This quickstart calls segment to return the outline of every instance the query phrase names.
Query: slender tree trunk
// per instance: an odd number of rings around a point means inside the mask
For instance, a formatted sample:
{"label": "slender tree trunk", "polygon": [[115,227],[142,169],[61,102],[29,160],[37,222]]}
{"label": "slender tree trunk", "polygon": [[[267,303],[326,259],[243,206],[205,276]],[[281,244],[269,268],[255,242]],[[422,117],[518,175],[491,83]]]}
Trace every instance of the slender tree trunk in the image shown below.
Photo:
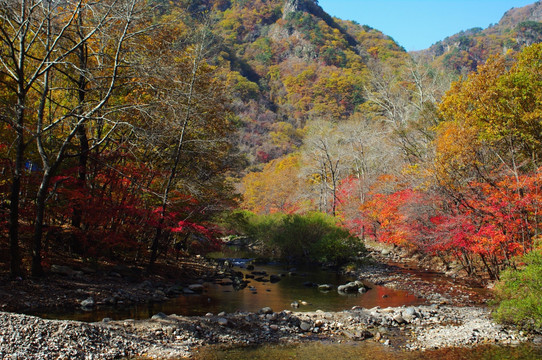
{"label": "slender tree trunk", "polygon": [[33,240],[31,274],[35,277],[41,277],[44,273],[42,265],[42,257],[41,253],[42,249],[42,244],[43,228],[45,208],[47,193],[51,177],[50,171],[46,171],[42,179],[36,198],[36,214],[34,228],[34,236]]}
{"label": "slender tree trunk", "polygon": [[197,44],[192,65],[191,77],[187,94],[187,103],[186,110],[182,124],[176,148],[173,157],[173,162],[162,199],[162,208],[160,213],[160,217],[155,236],[152,242],[151,249],[151,254],[148,266],[148,271],[151,271],[157,259],[158,253],[159,242],[162,235],[162,229],[165,219],[166,211],[170,192],[177,175],[184,143],[184,137],[185,137],[189,122],[192,116],[192,104],[199,65],[202,55],[205,38],[205,34],[204,36],[199,44]]}
{"label": "slender tree trunk", "polygon": [[11,186],[10,203],[9,229],[10,249],[10,272],[12,277],[18,277],[22,275],[20,250],[19,247],[19,213],[20,201],[21,181],[24,164],[24,150],[25,150],[23,129],[25,112],[25,98],[24,85],[20,80],[19,87],[19,96],[17,106],[17,116],[16,131],[17,135],[15,149],[16,147],[16,155]]}
{"label": "slender tree trunk", "polygon": [[[77,185],[80,189],[84,189],[86,185],[87,168],[89,148],[88,139],[84,125],[80,125],[77,130],[77,137],[79,141],[80,147],[79,161],[78,168]],[[71,223],[73,227],[77,228],[81,228],[83,214],[81,204],[75,203],[73,206],[73,212],[72,219]]]}
{"label": "slender tree trunk", "polygon": [[[83,190],[86,186],[87,167],[89,154],[89,143],[86,131],[86,126],[82,124],[78,126],[76,135],[80,145],[80,149],[78,171],[77,186]],[[79,70],[80,72],[77,83],[78,91],[78,114],[80,117],[83,113],[83,104],[85,103],[87,79],[84,72],[87,68],[88,62],[88,53],[86,43],[81,43],[78,49]],[[82,209],[80,203],[75,203],[73,209],[72,222],[72,226],[80,229],[82,221]],[[83,26],[83,15],[81,14],[78,19],[78,26],[80,30]],[[83,34],[79,34],[81,39],[84,37]]]}

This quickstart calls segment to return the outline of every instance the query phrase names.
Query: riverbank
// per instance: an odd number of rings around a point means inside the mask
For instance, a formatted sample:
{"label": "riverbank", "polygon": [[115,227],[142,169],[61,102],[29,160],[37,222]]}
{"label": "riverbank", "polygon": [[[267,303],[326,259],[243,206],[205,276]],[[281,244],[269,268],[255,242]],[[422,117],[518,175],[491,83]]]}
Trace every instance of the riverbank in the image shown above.
{"label": "riverbank", "polygon": [[[87,323],[74,321],[48,320],[14,313],[29,309],[79,308],[89,299],[93,308],[115,304],[117,308],[138,303],[159,302],[203,289],[199,282],[218,280],[236,273],[235,269],[219,269],[202,259],[186,260],[183,268],[169,274],[166,268],[151,276],[143,275],[139,270],[118,267],[104,268],[98,271],[79,267],[54,267],[54,273],[41,280],[13,280],[2,282],[0,289],[2,297],[1,309],[13,311],[0,313],[0,358],[12,359],[19,358],[39,359],[86,358],[112,359],[121,357],[173,359],[193,356],[200,349],[215,345],[228,348],[266,344],[288,344],[311,341],[322,341],[335,343],[369,341],[377,345],[414,352],[439,348],[479,346],[483,344],[512,345],[528,342],[539,342],[541,338],[494,323],[490,316],[490,310],[483,305],[491,293],[481,288],[475,288],[452,276],[423,269],[413,269],[398,261],[399,254],[380,250],[372,250],[371,257],[375,260],[350,273],[350,277],[396,289],[407,290],[425,301],[427,305],[380,308],[355,308],[346,311],[332,312],[317,311],[303,312],[265,308],[257,312],[244,312],[209,314],[205,316],[184,316],[157,314],[151,319],[141,320],[131,319],[116,321],[107,318],[100,322]],[[378,297],[386,297],[373,288]]]}
{"label": "riverbank", "polygon": [[477,279],[469,278],[459,264],[445,265],[439,257],[429,256],[418,253],[410,253],[405,249],[389,247],[382,244],[372,243],[367,245],[369,262],[358,268],[349,272],[349,275],[364,281],[394,289],[407,291],[433,304],[464,306],[482,306],[492,299],[492,294],[487,284]]}
{"label": "riverbank", "polygon": [[89,359],[94,358],[105,359],[142,357],[147,358],[174,359],[191,357],[200,347],[221,344],[229,347],[276,343],[283,344],[319,340],[336,342],[349,341],[371,341],[398,348],[414,350],[487,344],[514,345],[528,341],[540,341],[533,336],[493,323],[486,308],[428,305],[424,306],[389,308],[355,309],[341,312],[325,312],[319,311],[307,313],[286,311],[274,312],[267,307],[256,313],[212,314],[202,317],[187,317],[172,315],[158,314],[147,320],[104,321],[97,323],[86,323],[57,320],[47,320],[25,315],[0,312],[0,359]]}
{"label": "riverbank", "polygon": [[144,304],[154,302],[162,302],[185,293],[191,293],[189,286],[221,276],[220,269],[203,258],[194,257],[181,260],[173,265],[169,265],[161,263],[157,264],[152,274],[146,274],[144,268],[102,264],[92,267],[84,264],[52,265],[46,276],[39,278],[12,279],[6,275],[0,278],[0,311],[6,311],[18,313],[38,313],[55,312],[59,310],[68,312],[74,309],[80,309],[84,304],[88,308],[95,308],[105,306],[127,307],[137,304]]}

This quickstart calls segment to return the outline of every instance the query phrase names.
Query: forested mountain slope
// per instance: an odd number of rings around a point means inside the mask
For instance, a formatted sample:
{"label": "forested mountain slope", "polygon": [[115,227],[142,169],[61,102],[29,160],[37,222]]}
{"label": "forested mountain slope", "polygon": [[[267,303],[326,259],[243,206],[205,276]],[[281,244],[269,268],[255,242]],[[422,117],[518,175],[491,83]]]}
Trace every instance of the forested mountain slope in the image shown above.
{"label": "forested mountain slope", "polygon": [[367,63],[371,61],[404,62],[407,56],[404,50],[389,37],[374,29],[330,17],[314,0],[258,0],[253,1],[201,2],[199,7],[191,7],[197,11],[208,10],[214,20],[214,30],[223,40],[215,60],[216,65],[230,70],[226,76],[234,98],[233,107],[242,128],[238,144],[247,157],[249,164],[264,163],[291,152],[301,144],[302,130],[312,118],[347,119],[365,102],[363,91],[368,76]]}
{"label": "forested mountain slope", "polygon": [[477,67],[485,62],[491,55],[504,54],[510,50],[517,51],[526,46],[542,41],[542,3],[538,1],[532,4],[519,8],[513,8],[506,12],[498,23],[490,26],[486,29],[476,28],[463,31],[436,43],[426,50],[420,51],[415,53],[433,64],[444,68],[455,73],[465,75],[470,72],[475,71]]}

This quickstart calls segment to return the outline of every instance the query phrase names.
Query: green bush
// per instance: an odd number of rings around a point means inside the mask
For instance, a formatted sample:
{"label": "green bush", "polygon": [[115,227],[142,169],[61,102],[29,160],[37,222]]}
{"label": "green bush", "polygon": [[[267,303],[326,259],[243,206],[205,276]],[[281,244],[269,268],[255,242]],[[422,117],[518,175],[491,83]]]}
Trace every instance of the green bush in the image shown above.
{"label": "green bush", "polygon": [[233,213],[228,217],[227,221],[234,230],[260,240],[281,259],[300,262],[311,262],[330,263],[341,265],[353,259],[358,253],[365,250],[361,241],[353,236],[338,224],[336,219],[324,213],[314,212],[302,215],[298,214],[287,214],[277,213],[266,215],[259,215],[246,211],[238,211]]}
{"label": "green bush", "polygon": [[528,330],[542,331],[542,249],[540,247],[525,255],[521,260],[522,265],[517,270],[509,269],[504,271],[501,275],[501,280],[497,284],[495,290],[497,307],[494,312],[494,316],[497,321],[515,324]]}

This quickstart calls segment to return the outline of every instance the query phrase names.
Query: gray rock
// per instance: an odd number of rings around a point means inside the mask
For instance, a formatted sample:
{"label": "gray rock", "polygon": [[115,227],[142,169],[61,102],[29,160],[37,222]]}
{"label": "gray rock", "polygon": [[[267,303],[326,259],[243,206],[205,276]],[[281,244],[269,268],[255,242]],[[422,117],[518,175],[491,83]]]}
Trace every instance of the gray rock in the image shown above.
{"label": "gray rock", "polygon": [[404,310],[403,309],[402,315],[405,316],[416,316],[416,311],[413,307],[409,307]]}
{"label": "gray rock", "polygon": [[228,324],[228,320],[225,318],[222,317],[217,319],[217,323],[222,326],[227,326]]}
{"label": "gray rock", "polygon": [[95,300],[91,297],[88,298],[82,301],[81,302],[80,304],[82,308],[87,309],[93,308],[95,304]]}
{"label": "gray rock", "polygon": [[77,271],[73,269],[68,266],[58,265],[53,264],[51,267],[51,272],[57,274],[66,276],[74,278],[80,278],[84,276],[84,273],[81,271]]}
{"label": "gray rock", "polygon": [[174,296],[182,293],[183,292],[183,288],[179,286],[172,286],[168,288],[165,293],[169,296]]}
{"label": "gray rock", "polygon": [[395,314],[397,315],[393,316],[393,320],[399,324],[401,324],[405,323],[405,321],[401,315],[399,314]]}
{"label": "gray rock", "polygon": [[151,319],[154,320],[159,320],[166,319],[168,316],[165,314],[161,312],[158,313],[154,315],[153,315]]}
{"label": "gray rock", "polygon": [[154,295],[156,297],[166,297],[166,294],[161,290],[155,290]]}
{"label": "gray rock", "polygon": [[338,292],[347,293],[353,293],[358,292],[358,290],[362,287],[364,287],[363,283],[359,281],[354,281],[356,282],[350,282],[346,284],[342,285],[341,285],[337,288]]}
{"label": "gray rock", "polygon": [[153,287],[152,283],[148,280],[143,281],[140,285],[139,283],[139,288],[144,289],[149,289],[153,288]]}
{"label": "gray rock", "polygon": [[201,284],[193,284],[188,286],[188,289],[194,292],[199,293],[203,292],[204,288],[205,287]]}
{"label": "gray rock", "polygon": [[294,301],[291,303],[291,307],[295,308],[299,308],[299,303],[296,301]]}
{"label": "gray rock", "polygon": [[322,284],[318,286],[318,289],[322,291],[329,291],[333,289],[333,285],[329,284]]}
{"label": "gray rock", "polygon": [[309,331],[311,328],[311,324],[309,322],[303,321],[302,321],[299,326],[299,328],[303,331]]}
{"label": "gray rock", "polygon": [[269,307],[265,307],[261,309],[260,309],[258,313],[261,314],[273,314],[273,310]]}
{"label": "gray rock", "polygon": [[117,303],[117,299],[114,297],[108,297],[104,299],[104,303],[108,305],[115,305]]}

